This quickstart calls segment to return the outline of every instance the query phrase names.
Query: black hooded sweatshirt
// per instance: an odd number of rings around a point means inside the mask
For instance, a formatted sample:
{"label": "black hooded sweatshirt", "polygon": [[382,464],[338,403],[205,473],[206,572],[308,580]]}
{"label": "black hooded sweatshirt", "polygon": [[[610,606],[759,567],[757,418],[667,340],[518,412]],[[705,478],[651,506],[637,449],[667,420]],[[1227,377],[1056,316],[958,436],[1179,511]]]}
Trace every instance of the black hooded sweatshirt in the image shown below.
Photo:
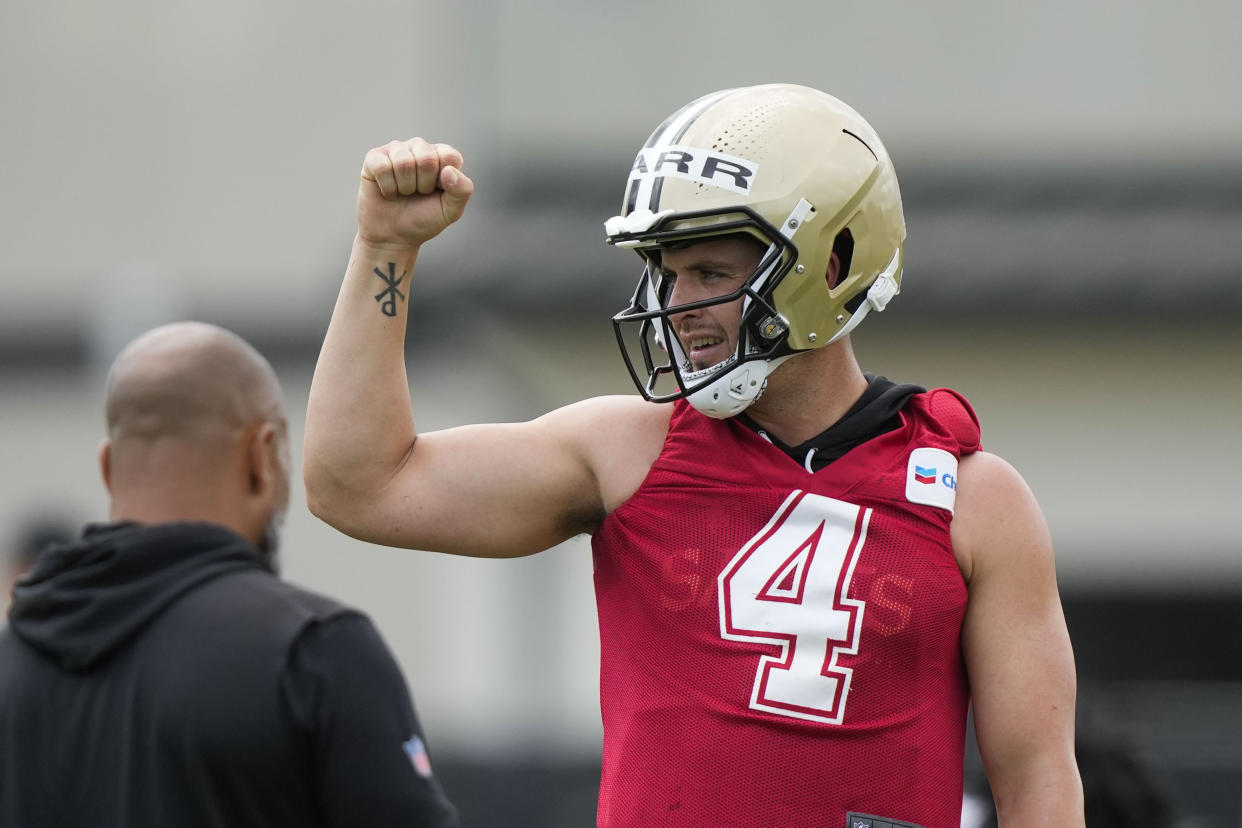
{"label": "black hooded sweatshirt", "polygon": [[738,415],[737,420],[753,430],[811,471],[819,471],[863,443],[901,426],[900,412],[912,395],[925,392],[923,387],[911,384],[898,384],[882,376],[868,373],[864,375],[868,383],[866,390],[848,411],[835,423],[818,435],[796,446],[791,446],[769,434],[745,414]]}
{"label": "black hooded sweatshirt", "polygon": [[279,580],[256,547],[223,526],[176,523],[157,525],[118,524],[88,527],[80,542],[47,548],[15,590],[7,628],[0,628],[0,826],[131,828],[306,826],[453,826],[458,821],[431,769],[417,717],[399,669],[372,623],[358,612]]}

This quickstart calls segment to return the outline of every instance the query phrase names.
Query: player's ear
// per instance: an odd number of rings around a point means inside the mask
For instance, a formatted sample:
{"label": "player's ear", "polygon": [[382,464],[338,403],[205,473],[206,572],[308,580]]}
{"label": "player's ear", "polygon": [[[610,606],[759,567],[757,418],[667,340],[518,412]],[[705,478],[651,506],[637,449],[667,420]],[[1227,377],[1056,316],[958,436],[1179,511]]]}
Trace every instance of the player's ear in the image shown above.
{"label": "player's ear", "polygon": [[854,248],[854,241],[851,231],[847,228],[838,233],[833,243],[832,251],[825,276],[829,290],[835,289],[848,274]]}
{"label": "player's ear", "polygon": [[111,493],[111,450],[110,441],[106,439],[101,443],[97,452],[97,457],[102,478],[106,489]]}
{"label": "player's ear", "polygon": [[827,285],[830,290],[835,288],[840,280],[840,271],[841,261],[836,251],[831,254],[826,270],[825,277]]}
{"label": "player's ear", "polygon": [[251,428],[246,439],[246,455],[249,490],[252,495],[266,495],[275,487],[277,474],[276,461],[276,452],[278,448],[278,433],[275,425],[270,422],[263,422]]}

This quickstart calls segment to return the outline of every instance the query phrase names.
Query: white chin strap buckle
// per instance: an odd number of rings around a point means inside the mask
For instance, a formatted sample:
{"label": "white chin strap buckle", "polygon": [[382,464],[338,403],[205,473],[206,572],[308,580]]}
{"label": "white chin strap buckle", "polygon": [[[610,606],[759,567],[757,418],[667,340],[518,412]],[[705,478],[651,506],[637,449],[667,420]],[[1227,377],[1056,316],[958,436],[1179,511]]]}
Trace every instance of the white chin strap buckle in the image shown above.
{"label": "white chin strap buckle", "polygon": [[895,254],[894,262],[890,263],[890,268],[881,273],[869,289],[867,295],[867,300],[876,311],[883,311],[891,300],[899,291],[899,286],[893,275],[896,256]]}

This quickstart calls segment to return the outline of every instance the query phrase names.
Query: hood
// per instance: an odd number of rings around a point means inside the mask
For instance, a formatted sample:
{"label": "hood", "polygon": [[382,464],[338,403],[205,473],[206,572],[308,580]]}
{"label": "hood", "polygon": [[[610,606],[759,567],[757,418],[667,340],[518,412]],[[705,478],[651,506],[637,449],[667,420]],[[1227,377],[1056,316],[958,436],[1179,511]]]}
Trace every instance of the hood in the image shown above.
{"label": "hood", "polygon": [[885,377],[867,373],[868,387],[851,408],[834,424],[818,435],[796,446],[790,446],[768,434],[756,423],[744,414],[736,418],[800,463],[809,463],[812,470],[817,471],[843,456],[857,446],[901,425],[899,414],[912,395],[926,391],[921,386],[895,383]]}
{"label": "hood", "polygon": [[235,532],[217,525],[201,523],[176,523],[149,525],[124,523],[88,526],[77,542],[50,546],[41,553],[31,571],[15,585],[9,615],[10,631],[65,669],[79,671],[89,669],[128,644],[156,616],[186,592],[220,575],[244,569],[269,569],[258,549]]}

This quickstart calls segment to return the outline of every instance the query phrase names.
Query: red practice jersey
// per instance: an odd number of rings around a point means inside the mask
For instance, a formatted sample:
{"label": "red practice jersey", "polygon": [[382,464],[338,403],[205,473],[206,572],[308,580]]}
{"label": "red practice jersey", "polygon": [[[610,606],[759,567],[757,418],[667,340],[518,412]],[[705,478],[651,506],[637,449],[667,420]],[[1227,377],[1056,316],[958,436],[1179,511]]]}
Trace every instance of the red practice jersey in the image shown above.
{"label": "red practice jersey", "polygon": [[959,828],[969,690],[959,641],[968,592],[951,547],[950,530],[958,459],[979,447],[979,428],[972,409],[954,392],[941,389],[912,396],[901,412],[901,427],[870,440],[813,474],[742,423],[705,417],[683,401],[676,403],[664,449],[637,492],[605,520],[592,539],[601,641],[601,696],[604,736],[599,825],[609,828],[653,828],[657,826],[831,828],[909,823],[928,828]]}

